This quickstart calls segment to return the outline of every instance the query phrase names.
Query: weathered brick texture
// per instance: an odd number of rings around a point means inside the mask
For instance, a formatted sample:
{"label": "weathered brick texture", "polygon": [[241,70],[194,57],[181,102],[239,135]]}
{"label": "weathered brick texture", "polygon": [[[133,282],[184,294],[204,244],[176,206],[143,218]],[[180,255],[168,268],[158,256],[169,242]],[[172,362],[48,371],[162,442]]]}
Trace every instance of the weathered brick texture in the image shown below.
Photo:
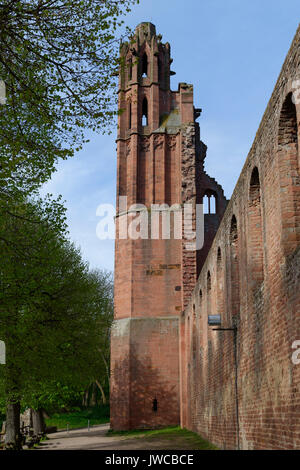
{"label": "weathered brick texture", "polygon": [[[181,318],[181,422],[183,426],[198,432],[222,448],[235,449],[239,444],[241,449],[300,449],[300,366],[292,363],[292,345],[295,340],[300,340],[300,225],[299,128],[300,116],[299,91],[295,92],[296,80],[300,79],[300,29],[298,29],[239,179],[204,264],[188,305]],[[212,327],[208,327],[208,314],[221,314],[223,328],[237,327],[237,398],[235,390],[234,331],[213,331]],[[238,397],[238,414],[236,407]]]}

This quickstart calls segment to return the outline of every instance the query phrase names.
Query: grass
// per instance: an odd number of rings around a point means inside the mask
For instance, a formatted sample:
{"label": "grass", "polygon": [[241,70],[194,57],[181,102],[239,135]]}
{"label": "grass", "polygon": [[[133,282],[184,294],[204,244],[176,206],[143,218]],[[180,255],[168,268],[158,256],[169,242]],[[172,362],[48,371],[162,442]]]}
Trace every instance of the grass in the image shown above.
{"label": "grass", "polygon": [[177,440],[179,445],[182,443],[194,450],[219,450],[216,446],[204,439],[198,434],[179,427],[167,427],[162,429],[156,430],[144,430],[122,431],[108,431],[108,435],[115,436],[119,436],[131,438],[146,438],[152,440],[161,439],[165,439],[173,441],[175,445]]}
{"label": "grass", "polygon": [[102,407],[97,407],[80,410],[73,411],[68,413],[55,413],[49,418],[45,420],[47,426],[56,426],[58,430],[62,430],[67,429],[67,425],[69,425],[69,429],[84,428],[88,428],[88,420],[90,420],[90,426],[99,424],[103,424],[109,422],[109,406],[100,406]]}

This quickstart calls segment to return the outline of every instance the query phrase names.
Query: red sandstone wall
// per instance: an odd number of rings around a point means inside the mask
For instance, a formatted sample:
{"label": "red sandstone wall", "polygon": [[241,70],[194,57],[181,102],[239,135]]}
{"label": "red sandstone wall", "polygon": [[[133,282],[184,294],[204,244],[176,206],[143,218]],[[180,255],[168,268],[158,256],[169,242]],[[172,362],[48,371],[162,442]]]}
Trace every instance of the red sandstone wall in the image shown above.
{"label": "red sandstone wall", "polygon": [[[111,341],[111,424],[113,429],[129,429],[179,424],[179,317],[190,296],[197,278],[197,252],[186,249],[186,240],[174,239],[172,227],[174,218],[171,214],[171,239],[162,239],[161,231],[158,239],[118,239],[119,223],[128,217],[128,224],[132,224],[130,205],[135,204],[144,204],[143,215],[150,217],[150,208],[152,204],[182,205],[187,202],[195,205],[207,185],[214,188],[220,197],[218,219],[209,229],[205,251],[210,245],[216,230],[216,226],[224,211],[226,201],[220,187],[203,172],[203,156],[198,126],[195,122],[195,115],[192,84],[180,83],[177,93],[170,90],[170,47],[168,43],[162,45],[160,37],[156,36],[155,27],[148,22],[137,26],[135,44],[121,44],[121,55],[125,62],[132,61],[133,65],[131,76],[125,68],[120,72],[119,105],[120,112],[117,143],[118,157],[117,196],[128,196],[127,209],[117,207],[117,234],[115,256],[115,320]],[[145,54],[147,54],[147,77],[142,75]],[[155,398],[158,402],[158,410],[153,412],[151,404]],[[151,233],[151,223],[149,219],[148,237]],[[195,231],[195,216],[192,224]]]}
{"label": "red sandstone wall", "polygon": [[[112,416],[111,425],[114,430],[123,429],[154,428],[163,427],[167,425],[178,425],[180,419],[179,394],[179,357],[178,353],[179,333],[178,327],[179,321],[178,317],[138,319],[125,319],[115,323],[112,333],[114,348],[112,367],[112,395],[111,406]],[[157,410],[153,408],[154,400],[157,400]]]}
{"label": "red sandstone wall", "polygon": [[[299,48],[300,28],[296,36],[288,55],[248,157],[196,285],[189,303],[182,317],[181,332],[181,425],[198,432],[222,448],[229,449],[237,448],[237,434],[233,332],[217,332],[207,325],[208,314],[221,314],[223,327],[237,326],[238,394],[239,416],[239,440],[241,449],[300,449],[300,366],[292,363],[292,342],[300,339],[300,235],[299,218],[300,214],[299,139],[300,105],[292,105],[289,94],[293,90],[292,81],[299,77]],[[255,166],[258,170],[259,182],[255,176]]]}

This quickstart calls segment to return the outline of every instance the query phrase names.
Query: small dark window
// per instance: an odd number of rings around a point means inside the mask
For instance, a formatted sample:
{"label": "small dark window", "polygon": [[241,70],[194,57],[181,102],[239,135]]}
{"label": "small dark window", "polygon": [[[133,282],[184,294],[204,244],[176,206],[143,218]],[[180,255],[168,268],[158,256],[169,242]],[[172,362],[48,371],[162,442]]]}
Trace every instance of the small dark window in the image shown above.
{"label": "small dark window", "polygon": [[157,412],[158,410],[158,402],[156,398],[154,398],[153,403],[153,404],[152,408],[154,412]]}
{"label": "small dark window", "polygon": [[142,105],[142,126],[147,126],[148,124],[148,104],[147,99],[148,98],[144,97]]}
{"label": "small dark window", "polygon": [[147,77],[148,75],[148,58],[146,53],[145,52],[142,58],[142,77]]}
{"label": "small dark window", "polygon": [[217,258],[217,263],[219,264],[221,261],[222,260],[221,249],[222,248],[218,247]]}
{"label": "small dark window", "polygon": [[210,271],[208,271],[207,276],[207,291],[209,292],[211,289],[211,278]]}

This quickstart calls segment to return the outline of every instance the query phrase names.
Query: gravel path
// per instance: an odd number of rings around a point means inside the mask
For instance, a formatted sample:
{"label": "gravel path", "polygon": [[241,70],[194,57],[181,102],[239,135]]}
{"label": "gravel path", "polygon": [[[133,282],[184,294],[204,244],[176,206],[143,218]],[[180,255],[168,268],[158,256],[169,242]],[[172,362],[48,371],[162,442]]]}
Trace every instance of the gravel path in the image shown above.
{"label": "gravel path", "polygon": [[69,433],[62,431],[48,435],[49,440],[42,442],[39,450],[157,450],[161,449],[166,450],[192,450],[191,443],[180,437],[176,437],[171,439],[162,437],[154,439],[150,437],[131,438],[119,436],[106,436],[109,429],[109,424],[104,424],[91,427],[89,432],[87,429],[70,430]]}

